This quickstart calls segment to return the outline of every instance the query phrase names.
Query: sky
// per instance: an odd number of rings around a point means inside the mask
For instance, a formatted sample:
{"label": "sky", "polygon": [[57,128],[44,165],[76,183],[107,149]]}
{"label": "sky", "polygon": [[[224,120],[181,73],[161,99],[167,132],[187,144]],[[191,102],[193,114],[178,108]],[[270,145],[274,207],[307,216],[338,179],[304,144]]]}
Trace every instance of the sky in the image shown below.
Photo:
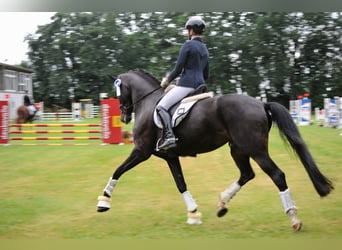
{"label": "sky", "polygon": [[0,29],[1,33],[0,42],[0,63],[4,63],[14,65],[19,64],[24,60],[28,60],[27,51],[28,53],[28,43],[24,41],[25,36],[29,34],[34,34],[38,28],[38,25],[43,25],[51,22],[51,18],[56,12],[0,12]]}

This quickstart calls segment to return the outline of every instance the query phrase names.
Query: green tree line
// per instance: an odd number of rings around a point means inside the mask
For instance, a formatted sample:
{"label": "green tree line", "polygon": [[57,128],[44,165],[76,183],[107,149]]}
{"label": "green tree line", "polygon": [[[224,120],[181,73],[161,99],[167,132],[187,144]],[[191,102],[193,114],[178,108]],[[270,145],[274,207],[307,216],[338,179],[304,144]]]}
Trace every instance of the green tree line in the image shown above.
{"label": "green tree line", "polygon": [[35,101],[43,101],[47,107],[55,104],[69,108],[71,102],[84,98],[90,98],[99,103],[99,93],[105,92],[114,95],[111,82],[107,76],[109,74],[116,75],[132,69],[140,68],[148,71],[160,79],[173,69],[181,46],[187,38],[184,25],[190,15],[201,15],[207,23],[204,39],[210,54],[210,77],[207,83],[208,88],[217,94],[240,93],[282,103],[287,106],[290,100],[309,92],[314,107],[323,107],[323,97],[342,96],[341,65],[341,28],[342,24],[341,13],[319,12],[314,13],[260,12],[219,12],[201,13],[155,12],[151,13],[129,12],[121,13],[105,12],[103,13],[56,13],[49,24],[39,26],[36,32],[26,37],[29,44],[29,65],[35,72],[33,81]]}

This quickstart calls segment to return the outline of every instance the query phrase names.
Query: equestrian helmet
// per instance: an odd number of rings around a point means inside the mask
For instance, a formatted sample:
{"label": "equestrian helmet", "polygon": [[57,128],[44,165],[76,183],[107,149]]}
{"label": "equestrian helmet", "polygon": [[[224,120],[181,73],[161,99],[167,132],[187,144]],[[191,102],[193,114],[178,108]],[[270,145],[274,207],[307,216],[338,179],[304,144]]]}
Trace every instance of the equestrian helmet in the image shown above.
{"label": "equestrian helmet", "polygon": [[187,30],[194,29],[192,30],[196,33],[194,34],[202,34],[204,32],[205,28],[206,25],[204,21],[201,17],[197,16],[193,16],[189,18],[185,25],[185,27]]}

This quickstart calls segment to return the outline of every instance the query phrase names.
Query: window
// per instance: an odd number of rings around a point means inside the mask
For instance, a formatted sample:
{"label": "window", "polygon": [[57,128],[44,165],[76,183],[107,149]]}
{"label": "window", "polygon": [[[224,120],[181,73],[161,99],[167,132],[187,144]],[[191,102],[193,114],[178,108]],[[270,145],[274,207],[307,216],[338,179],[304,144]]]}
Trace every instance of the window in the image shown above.
{"label": "window", "polygon": [[4,90],[7,91],[16,91],[17,89],[17,72],[9,70],[4,70]]}
{"label": "window", "polygon": [[29,74],[21,73],[19,73],[19,74],[18,91],[21,92],[25,92],[23,91],[29,90],[29,86],[31,86],[31,79]]}

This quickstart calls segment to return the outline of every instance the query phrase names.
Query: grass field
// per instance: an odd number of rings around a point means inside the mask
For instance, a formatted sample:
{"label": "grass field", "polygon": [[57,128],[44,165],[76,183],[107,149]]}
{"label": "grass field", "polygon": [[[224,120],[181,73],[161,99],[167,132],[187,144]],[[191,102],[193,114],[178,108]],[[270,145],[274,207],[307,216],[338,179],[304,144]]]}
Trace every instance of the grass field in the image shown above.
{"label": "grass field", "polygon": [[270,152],[274,160],[286,174],[288,183],[299,210],[299,217],[303,222],[302,232],[293,234],[289,220],[284,213],[277,188],[253,161],[256,178],[245,186],[231,201],[229,213],[223,218],[216,218],[216,207],[219,193],[239,177],[239,173],[232,160],[226,146],[207,154],[200,155],[196,158],[181,158],[182,163],[189,190],[196,200],[203,215],[203,224],[199,226],[190,226],[186,224],[186,208],[181,196],[177,190],[166,163],[156,157],[152,157],[124,175],[121,179],[113,196],[111,210],[103,214],[96,213],[97,196],[102,194],[102,190],[115,169],[129,154],[134,145],[84,146],[14,146],[0,147],[0,212],[0,239],[136,239],[243,239],[270,238],[293,239],[340,239],[342,234],[342,198],[341,194],[342,182],[342,137],[336,129],[309,126],[300,128],[302,134],[322,172],[334,181],[335,189],[328,197],[322,199],[316,193],[303,167],[281,140],[276,129],[272,129],[270,139]]}

